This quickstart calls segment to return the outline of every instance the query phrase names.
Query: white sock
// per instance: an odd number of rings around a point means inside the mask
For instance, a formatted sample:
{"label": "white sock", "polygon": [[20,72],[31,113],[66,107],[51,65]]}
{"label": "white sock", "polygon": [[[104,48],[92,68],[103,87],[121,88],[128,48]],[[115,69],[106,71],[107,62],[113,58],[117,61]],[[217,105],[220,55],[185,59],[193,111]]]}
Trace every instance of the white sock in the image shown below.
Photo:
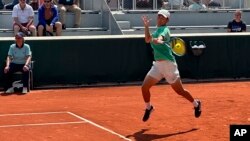
{"label": "white sock", "polygon": [[194,107],[198,107],[198,104],[197,100],[194,100],[193,103]]}
{"label": "white sock", "polygon": [[146,109],[148,109],[148,111],[151,107],[151,106],[150,102],[146,102],[148,103],[145,103]]}

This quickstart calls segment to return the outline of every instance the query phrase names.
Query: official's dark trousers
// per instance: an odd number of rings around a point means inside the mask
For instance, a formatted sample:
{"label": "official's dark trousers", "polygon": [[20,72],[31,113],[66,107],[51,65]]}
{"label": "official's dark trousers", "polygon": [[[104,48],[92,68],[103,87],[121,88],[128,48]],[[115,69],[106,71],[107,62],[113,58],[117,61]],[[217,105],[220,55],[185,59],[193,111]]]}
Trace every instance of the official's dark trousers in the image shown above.
{"label": "official's dark trousers", "polygon": [[20,64],[10,63],[9,70],[7,73],[4,73],[4,78],[5,82],[4,84],[4,88],[5,92],[8,88],[12,87],[13,75],[16,72],[22,72],[22,77],[23,87],[28,87],[29,77],[29,71],[24,71],[23,68],[25,64]]}

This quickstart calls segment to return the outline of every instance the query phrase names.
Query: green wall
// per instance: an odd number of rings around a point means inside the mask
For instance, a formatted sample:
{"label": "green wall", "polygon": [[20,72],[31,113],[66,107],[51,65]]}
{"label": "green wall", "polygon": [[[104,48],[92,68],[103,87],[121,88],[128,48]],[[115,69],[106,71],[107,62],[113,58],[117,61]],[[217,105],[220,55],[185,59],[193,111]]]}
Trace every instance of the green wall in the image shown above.
{"label": "green wall", "polygon": [[[34,67],[34,86],[37,87],[44,85],[62,85],[79,84],[108,83],[142,81],[147,72],[151,68],[152,60],[152,51],[149,45],[145,44],[143,36],[106,36],[102,37],[97,37],[93,38],[89,37],[53,37],[55,38],[47,37],[34,38],[30,37],[26,39],[26,43],[30,44],[33,53]],[[175,35],[182,38],[186,41],[188,49],[186,55],[182,57],[176,57],[182,78],[187,78],[199,80],[213,78],[230,78],[250,77],[250,59],[249,55],[250,49],[249,42],[250,35],[246,34],[214,35]],[[0,85],[3,85],[2,77],[4,65],[4,61],[10,44],[13,43],[13,39],[9,38],[7,39],[0,39],[0,59],[3,63],[0,64]],[[194,56],[188,42],[195,40],[204,41],[207,47],[201,56]]]}
{"label": "green wall", "polygon": [[231,35],[233,34],[227,35],[226,34],[222,36],[196,36],[184,38],[186,42],[197,40],[205,42],[206,48],[201,56],[194,56],[190,47],[189,46],[187,55],[181,58],[178,58],[178,62],[182,77],[186,78],[201,79],[225,78],[250,78],[250,58],[249,54],[250,50],[249,41],[249,35]]}
{"label": "green wall", "polygon": [[[141,38],[125,39],[121,38],[119,39],[69,39],[47,40],[26,40],[27,43],[30,44],[33,55],[33,60],[35,61],[34,68],[34,86],[53,84],[87,84],[99,82],[118,82],[137,81],[141,81],[151,65],[151,49],[145,45],[144,40]],[[4,60],[6,56],[10,42],[8,41],[4,42],[0,41],[1,46],[0,50],[1,54],[1,59]]]}

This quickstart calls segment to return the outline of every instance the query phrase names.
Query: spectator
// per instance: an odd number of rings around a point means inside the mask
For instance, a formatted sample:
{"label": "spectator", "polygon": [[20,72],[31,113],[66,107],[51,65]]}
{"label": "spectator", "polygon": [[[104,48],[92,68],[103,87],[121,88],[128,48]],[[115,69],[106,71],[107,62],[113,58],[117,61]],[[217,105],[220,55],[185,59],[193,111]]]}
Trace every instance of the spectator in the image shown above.
{"label": "spectator", "polygon": [[0,10],[4,8],[4,2],[1,0],[0,1]]}
{"label": "spectator", "polygon": [[183,4],[185,7],[189,7],[190,5],[194,3],[193,0],[184,0],[183,3]]}
{"label": "spectator", "polygon": [[[5,9],[12,10],[13,10],[13,7],[20,2],[18,1],[20,0],[13,0],[12,3],[9,3],[5,5]],[[29,3],[29,0],[25,1],[28,3]]]}
{"label": "spectator", "polygon": [[234,19],[228,23],[227,27],[227,31],[230,32],[246,32],[246,24],[245,22],[241,20],[242,14],[243,13],[239,10],[237,10],[234,14]]}
{"label": "spectator", "polygon": [[38,10],[39,6],[39,2],[37,1],[44,1],[42,0],[30,0],[32,1],[28,4],[34,9],[32,10]]}
{"label": "spectator", "polygon": [[46,35],[46,32],[52,35],[54,30],[56,31],[56,36],[61,36],[62,26],[61,22],[59,22],[58,11],[54,4],[53,5],[52,0],[44,0],[44,2],[40,7],[38,10],[38,18],[39,22],[37,27],[38,29],[38,36],[41,36]]}
{"label": "spectator", "polygon": [[78,28],[80,27],[81,15],[81,8],[79,6],[79,1],[77,0],[54,0],[54,1],[58,6],[58,7],[60,14],[60,19],[59,17],[61,24],[62,22],[62,28],[66,30],[65,19],[66,12],[73,12],[75,14],[75,18],[73,28]]}
{"label": "spectator", "polygon": [[14,18],[14,22],[13,26],[14,30],[14,35],[16,35],[16,33],[20,31],[24,33],[28,36],[36,36],[36,28],[33,23],[34,16],[34,12],[32,7],[28,4],[25,3],[25,0],[19,0],[19,4],[15,5],[12,12],[12,17]]}
{"label": "spectator", "polygon": [[163,5],[162,8],[165,9],[182,9],[183,5],[183,2],[185,1],[181,0],[161,0],[163,1]]}
{"label": "spectator", "polygon": [[6,62],[6,66],[4,69],[4,74],[5,82],[6,82],[4,87],[5,93],[13,93],[15,88],[11,87],[11,78],[13,74],[14,73],[20,71],[23,73],[23,88],[22,93],[25,94],[28,92],[29,74],[30,65],[31,61],[31,52],[30,47],[29,45],[24,43],[24,36],[25,36],[22,32],[18,32],[15,36],[15,43],[11,45],[10,46]]}
{"label": "spectator", "polygon": [[205,10],[206,8],[206,6],[199,0],[193,0],[194,3],[190,5],[188,9],[194,11]]}
{"label": "spectator", "polygon": [[222,5],[222,0],[203,0],[204,4],[208,7],[215,8],[221,7]]}
{"label": "spectator", "polygon": [[222,4],[221,0],[210,0],[208,4],[208,7],[221,7],[222,5]]}

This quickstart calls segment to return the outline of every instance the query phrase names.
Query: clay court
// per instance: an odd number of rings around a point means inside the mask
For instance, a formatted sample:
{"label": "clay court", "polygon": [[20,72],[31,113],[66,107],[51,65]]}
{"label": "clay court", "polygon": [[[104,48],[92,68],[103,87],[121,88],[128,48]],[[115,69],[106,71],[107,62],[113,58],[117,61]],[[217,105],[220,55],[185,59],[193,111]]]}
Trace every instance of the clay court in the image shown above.
{"label": "clay court", "polygon": [[152,99],[155,109],[149,121],[144,123],[141,119],[144,112],[144,105],[139,86],[104,87],[45,90],[34,90],[26,95],[19,95],[15,94],[4,96],[2,95],[0,99],[0,141],[17,141],[21,140],[26,141],[229,141],[229,124],[250,124],[250,107],[249,103],[250,95],[250,82],[244,82],[199,83],[191,84],[184,84],[184,87],[190,91],[194,97],[201,99],[203,112],[200,118],[195,118],[193,114],[193,107],[190,103],[178,95],[171,89],[169,85],[157,85],[152,88]]}

